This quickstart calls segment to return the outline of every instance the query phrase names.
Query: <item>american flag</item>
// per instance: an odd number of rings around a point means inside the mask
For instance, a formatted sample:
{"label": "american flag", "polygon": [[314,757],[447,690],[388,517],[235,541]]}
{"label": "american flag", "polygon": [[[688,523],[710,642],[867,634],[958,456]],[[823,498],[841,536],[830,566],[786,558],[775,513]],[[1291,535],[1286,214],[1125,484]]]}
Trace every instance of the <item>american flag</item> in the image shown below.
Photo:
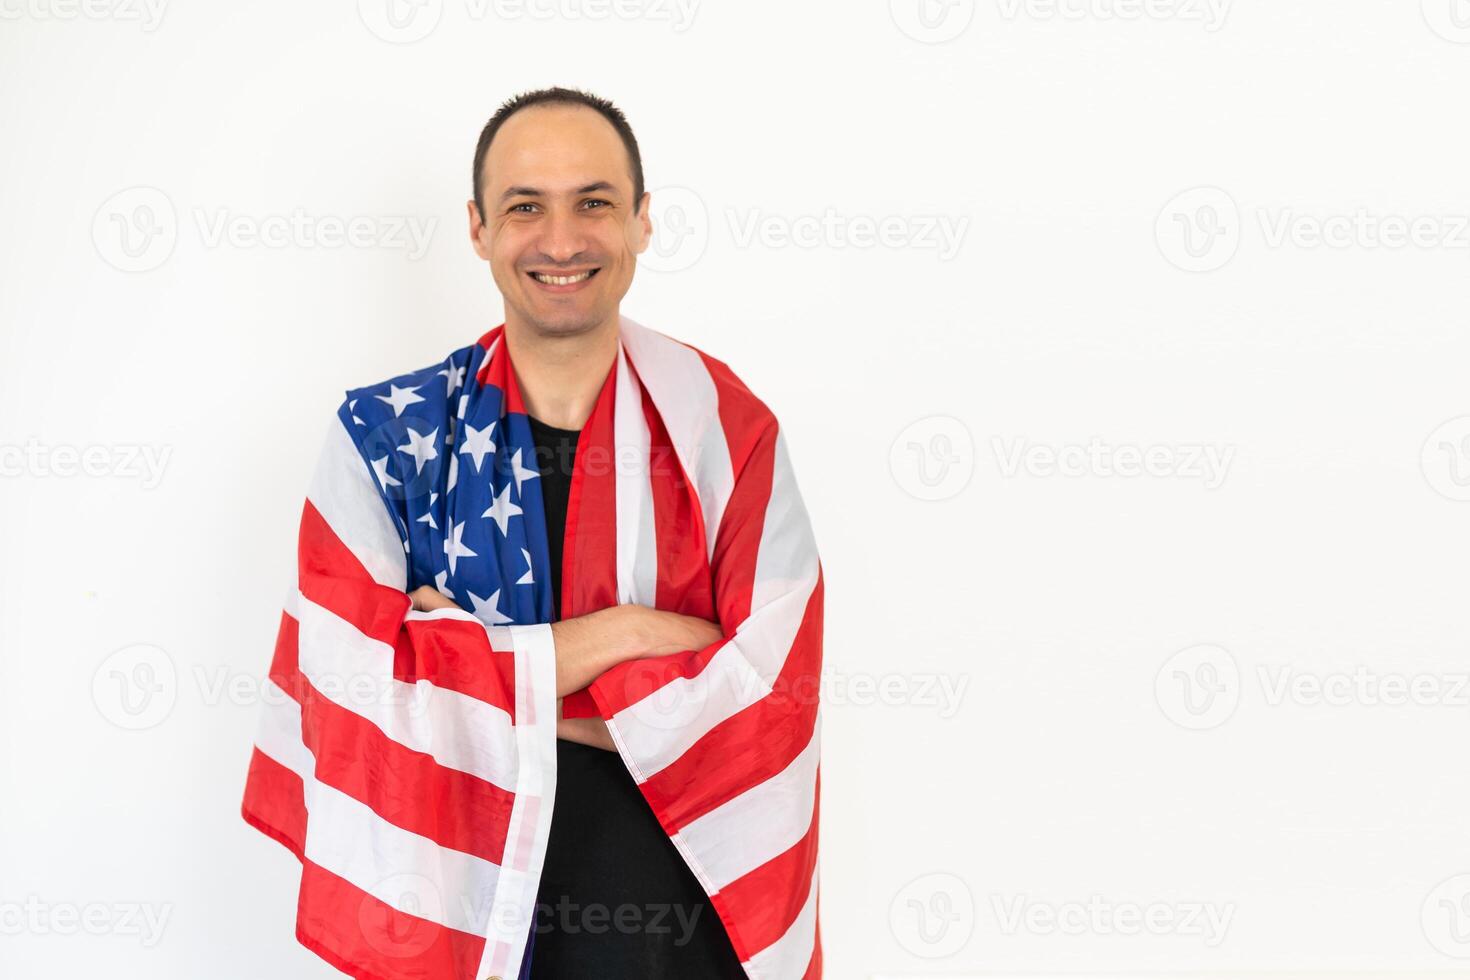
{"label": "american flag", "polygon": [[[439,364],[347,393],[325,443],[301,518],[297,583],[287,594],[242,808],[246,821],[291,849],[301,863],[297,940],[342,971],[358,978],[510,978],[523,975],[555,791],[555,676],[548,548],[535,453],[501,325]],[[566,619],[620,603],[637,603],[716,621],[725,636],[708,647],[623,663],[563,700],[564,716],[602,716],[642,795],[708,895],[749,977],[766,980],[821,977],[818,880],[819,717],[823,589],[821,564],[781,430],[773,415],[724,364],[701,351],[622,316],[617,357],[578,441],[565,542],[562,615]],[[431,584],[460,608],[413,612],[407,592]]]}

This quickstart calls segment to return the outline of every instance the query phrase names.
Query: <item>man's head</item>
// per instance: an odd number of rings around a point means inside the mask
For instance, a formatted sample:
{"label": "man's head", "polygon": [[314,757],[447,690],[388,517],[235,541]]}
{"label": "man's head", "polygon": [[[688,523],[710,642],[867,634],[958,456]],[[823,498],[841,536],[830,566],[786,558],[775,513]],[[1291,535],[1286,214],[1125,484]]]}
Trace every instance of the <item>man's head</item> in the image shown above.
{"label": "man's head", "polygon": [[[577,90],[554,88],[519,95],[504,104],[483,128],[474,157],[473,198],[468,204],[470,232],[476,253],[488,263],[504,300],[507,322],[514,320],[544,337],[582,334],[615,323],[620,301],[630,286],[638,254],[646,249],[652,232],[638,146],[622,112],[607,101]],[[573,279],[566,283],[546,282],[548,276]]]}

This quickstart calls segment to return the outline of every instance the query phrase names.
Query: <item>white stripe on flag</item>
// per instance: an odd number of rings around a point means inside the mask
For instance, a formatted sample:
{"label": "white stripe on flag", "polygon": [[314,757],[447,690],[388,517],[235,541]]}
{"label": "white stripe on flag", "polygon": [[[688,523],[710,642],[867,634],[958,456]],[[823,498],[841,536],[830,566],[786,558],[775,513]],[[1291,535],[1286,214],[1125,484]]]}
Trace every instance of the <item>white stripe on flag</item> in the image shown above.
{"label": "white stripe on flag", "polygon": [[680,828],[678,836],[696,854],[713,888],[718,890],[790,849],[808,833],[814,810],[820,737],[818,726],[808,744],[784,770]]}
{"label": "white stripe on flag", "polygon": [[[301,671],[318,693],[378,727],[390,740],[433,757],[438,764],[465,772],[512,791],[517,765],[512,721],[505,709],[464,694],[436,686],[425,679],[411,685],[394,678],[394,648],[364,635],[354,626],[294,590],[288,595],[287,610],[299,623],[298,661]],[[484,630],[479,620],[461,611],[459,616],[411,612],[406,619],[462,618]]]}
{"label": "white stripe on flag", "polygon": [[805,903],[789,928],[781,938],[753,956],[743,964],[754,980],[789,980],[803,976],[814,952],[816,936],[816,904],[819,887],[819,867],[814,869]]}
{"label": "white stripe on flag", "polygon": [[615,450],[614,454],[617,533],[616,553],[619,602],[653,606],[656,598],[657,564],[656,530],[651,485],[653,465],[671,465],[672,461],[651,459],[650,435],[643,409],[641,388],[629,367],[626,353],[620,344],[618,352],[614,426]]}
{"label": "white stripe on flag", "polygon": [[499,870],[494,863],[446,847],[381,819],[368,805],[314,778],[314,758],[302,742],[300,705],[267,679],[264,686],[263,720],[256,748],[302,778],[308,819],[305,858],[401,912],[473,934],[481,934],[496,888]]}
{"label": "white stripe on flag", "polygon": [[[379,584],[405,592],[407,581],[407,567],[399,533],[375,486],[373,476],[340,419],[336,419],[328,436],[307,497],[335,534]],[[389,553],[382,550],[389,543],[395,545]]]}
{"label": "white stripe on flag", "polygon": [[644,385],[649,388],[675,449],[697,492],[705,523],[707,559],[712,558],[717,532],[733,488],[734,480],[728,445],[719,414],[718,391],[700,354],[692,348],[622,316],[622,338],[631,351]]}

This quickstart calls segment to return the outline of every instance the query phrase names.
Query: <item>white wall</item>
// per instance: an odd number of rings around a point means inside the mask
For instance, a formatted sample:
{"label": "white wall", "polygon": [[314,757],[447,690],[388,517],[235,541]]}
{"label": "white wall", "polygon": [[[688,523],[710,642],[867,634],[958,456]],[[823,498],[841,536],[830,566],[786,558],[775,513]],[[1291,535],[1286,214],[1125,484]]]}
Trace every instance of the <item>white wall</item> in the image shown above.
{"label": "white wall", "polygon": [[[645,16],[597,18],[571,0],[525,7],[430,0],[397,32],[380,4],[106,0],[0,0],[0,489],[0,975],[299,979],[336,975],[291,940],[296,862],[237,817],[259,679],[269,660],[309,467],[341,390],[433,361],[501,321],[497,294],[464,240],[462,211],[477,128],[514,91],[555,83],[589,86],[625,107],[641,141],[666,253],[640,270],[623,311],[724,358],[781,416],[819,538],[827,581],[822,910],[830,976],[1374,969],[1397,975],[1467,966],[1470,944],[1467,730],[1470,374],[1465,108],[1470,49],[1447,1],[1376,3],[1078,0],[931,0],[929,31],[909,0],[860,4],[626,2]],[[221,219],[252,228],[298,209],[309,222],[363,217],[389,240],[332,248],[305,231],[280,248],[213,237]],[[1157,475],[1116,476],[1111,454],[1154,446]],[[390,218],[433,225],[421,255],[396,246]],[[129,257],[117,220],[170,232]],[[154,696],[143,716],[123,711],[117,670]],[[92,450],[100,475],[70,474],[64,447]],[[858,247],[848,235],[891,217],[888,243]],[[1157,935],[1111,917],[1154,908]],[[1381,704],[1401,681],[1429,704]],[[1076,476],[1047,470],[1048,451],[1082,463]],[[1419,244],[1382,245],[1416,218]],[[65,917],[94,905],[96,936]],[[125,461],[132,451],[155,453],[156,474]],[[165,916],[159,935],[129,907]]]}

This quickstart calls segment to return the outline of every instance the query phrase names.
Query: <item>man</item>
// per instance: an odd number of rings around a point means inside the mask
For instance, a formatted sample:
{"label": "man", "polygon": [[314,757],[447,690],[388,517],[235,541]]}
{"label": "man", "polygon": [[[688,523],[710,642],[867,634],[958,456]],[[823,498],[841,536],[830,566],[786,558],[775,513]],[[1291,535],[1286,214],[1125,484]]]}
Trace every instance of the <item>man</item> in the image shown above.
{"label": "man", "polygon": [[[444,975],[507,968],[533,978],[817,977],[821,970],[816,891],[817,694],[822,598],[820,567],[774,416],[718,361],[629,321],[618,308],[652,232],[637,143],[621,111],[590,94],[556,87],[509,100],[485,126],[475,152],[468,232],[504,298],[505,324],[432,369],[352,392],[338,415],[351,440],[326,453],[303,522],[300,623],[288,615],[273,675],[292,699],[285,750],[262,736],[247,789],[245,818],[294,849],[333,900],[309,910],[304,876],[299,938],[345,972],[364,977]],[[346,643],[370,656],[320,605],[395,649],[385,689],[435,697],[418,718],[333,702],[309,669]],[[513,909],[521,880],[535,888],[536,914],[523,950],[484,914],[456,914],[433,867],[478,855],[491,883],[460,886],[460,905]],[[555,765],[513,732],[535,731],[535,665],[555,678]],[[390,835],[392,842],[343,856],[326,819]],[[359,903],[357,933],[320,925],[319,907],[341,906],[342,894]],[[447,688],[503,705],[514,723],[482,726],[484,703],[445,704]],[[465,787],[480,758],[504,754],[521,745],[512,763],[487,763],[485,782]],[[633,473],[608,463],[632,446],[643,463]],[[554,783],[549,831],[534,802]],[[407,590],[412,609],[395,611],[383,588]],[[463,628],[476,618],[491,630],[472,635]],[[412,900],[393,900],[407,881]],[[287,814],[271,794],[291,797]]]}

